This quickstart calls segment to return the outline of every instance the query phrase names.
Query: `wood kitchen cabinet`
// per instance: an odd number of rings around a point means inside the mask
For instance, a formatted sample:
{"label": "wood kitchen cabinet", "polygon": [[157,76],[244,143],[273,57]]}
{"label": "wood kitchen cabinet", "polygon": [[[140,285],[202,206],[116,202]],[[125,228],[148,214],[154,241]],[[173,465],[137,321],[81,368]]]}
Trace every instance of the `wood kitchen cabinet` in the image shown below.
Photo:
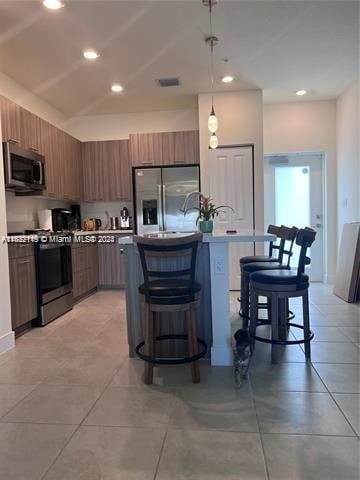
{"label": "wood kitchen cabinet", "polygon": [[112,244],[98,244],[99,264],[99,288],[119,288],[124,286],[125,282],[125,277],[124,256],[122,255],[122,251],[117,241],[119,237],[116,237],[116,242]]}
{"label": "wood kitchen cabinet", "polygon": [[9,245],[9,266],[10,286],[11,302],[12,328],[17,332],[38,316],[35,261],[34,253],[32,245]]}
{"label": "wood kitchen cabinet", "polygon": [[41,119],[36,115],[22,108],[21,109],[20,115],[21,121],[20,125],[21,137],[21,146],[27,149],[42,153],[41,150],[42,143],[41,140]]}
{"label": "wood kitchen cabinet", "polygon": [[107,141],[85,142],[81,144],[82,152],[83,184],[83,197],[85,201],[102,201],[129,200],[131,197],[131,171],[128,142],[127,140],[118,140],[114,141]]}
{"label": "wood kitchen cabinet", "polygon": [[97,244],[72,244],[72,265],[73,287],[73,295],[75,300],[76,300],[96,289],[98,286],[98,271],[99,267],[98,258],[98,251]]}
{"label": "wood kitchen cabinet", "polygon": [[183,132],[168,132],[160,133],[138,134],[130,135],[129,140],[131,160],[133,166],[151,166],[191,164],[195,164],[199,163],[199,131],[185,131]]}
{"label": "wood kitchen cabinet", "polygon": [[12,141],[22,146],[21,131],[21,107],[15,103],[5,97],[1,96],[0,99],[1,119],[2,133],[2,141]]}

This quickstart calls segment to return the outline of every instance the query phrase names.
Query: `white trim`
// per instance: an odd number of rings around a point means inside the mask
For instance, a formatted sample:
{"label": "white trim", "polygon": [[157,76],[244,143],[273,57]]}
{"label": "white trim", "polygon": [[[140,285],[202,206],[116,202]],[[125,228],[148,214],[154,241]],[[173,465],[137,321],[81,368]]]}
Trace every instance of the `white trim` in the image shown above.
{"label": "white trim", "polygon": [[0,337],[0,354],[4,353],[13,348],[14,348],[15,344],[15,336],[13,331],[12,331]]}

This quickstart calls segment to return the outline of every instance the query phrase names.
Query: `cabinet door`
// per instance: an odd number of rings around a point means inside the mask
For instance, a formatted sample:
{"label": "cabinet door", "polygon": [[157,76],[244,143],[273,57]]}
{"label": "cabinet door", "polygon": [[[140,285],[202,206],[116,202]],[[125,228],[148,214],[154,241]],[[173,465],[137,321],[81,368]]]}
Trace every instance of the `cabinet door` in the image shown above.
{"label": "cabinet door", "polygon": [[40,123],[40,132],[41,142],[40,149],[41,153],[45,156],[45,179],[46,189],[43,195],[50,197],[57,197],[57,184],[58,180],[57,169],[56,137],[56,131],[57,129],[47,122],[42,120]]}
{"label": "cabinet door", "polygon": [[105,192],[105,200],[125,200],[127,201],[131,199],[131,169],[129,153],[129,145],[127,140],[119,140],[117,141],[110,141],[104,142],[106,145],[106,155],[104,172],[106,172],[109,184],[108,192]]}
{"label": "cabinet door", "polygon": [[82,164],[84,183],[84,201],[103,201],[105,197],[105,193],[108,189],[108,185],[105,185],[105,178],[108,178],[107,174],[103,169],[107,167],[106,156],[105,142],[86,142],[82,144]]}
{"label": "cabinet door", "polygon": [[9,263],[10,277],[11,306],[12,314],[12,328],[15,329],[37,317],[37,303],[36,284],[35,265],[34,256],[26,257],[10,259]]}
{"label": "cabinet door", "polygon": [[162,137],[162,133],[149,133],[147,134],[138,134],[129,136],[130,148],[131,161],[133,166],[140,166],[163,165],[163,158]]}
{"label": "cabinet door", "polygon": [[5,97],[1,97],[0,100],[2,132],[2,137],[3,141],[12,141],[21,145],[22,145],[21,132],[21,107],[15,103]]}
{"label": "cabinet door", "polygon": [[163,162],[166,165],[195,164],[199,163],[199,138],[198,131],[181,131],[179,132],[167,132],[162,134]]}
{"label": "cabinet door", "polygon": [[124,261],[120,247],[117,243],[113,244],[106,244],[98,245],[99,263],[99,285],[109,287],[119,287],[123,286],[125,282],[124,273]]}
{"label": "cabinet door", "polygon": [[34,151],[41,152],[41,123],[40,118],[36,115],[26,110],[21,108],[21,143],[24,148],[33,150]]}

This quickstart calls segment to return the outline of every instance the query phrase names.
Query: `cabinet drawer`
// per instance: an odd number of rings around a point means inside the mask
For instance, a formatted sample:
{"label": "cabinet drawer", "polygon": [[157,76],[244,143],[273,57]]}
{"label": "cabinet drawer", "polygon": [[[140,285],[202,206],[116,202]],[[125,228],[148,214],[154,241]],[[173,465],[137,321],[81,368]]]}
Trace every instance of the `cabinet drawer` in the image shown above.
{"label": "cabinet drawer", "polygon": [[10,243],[8,246],[8,250],[9,256],[10,259],[17,258],[32,256],[34,255],[34,247],[32,244],[24,243],[25,244],[18,243],[14,244]]}

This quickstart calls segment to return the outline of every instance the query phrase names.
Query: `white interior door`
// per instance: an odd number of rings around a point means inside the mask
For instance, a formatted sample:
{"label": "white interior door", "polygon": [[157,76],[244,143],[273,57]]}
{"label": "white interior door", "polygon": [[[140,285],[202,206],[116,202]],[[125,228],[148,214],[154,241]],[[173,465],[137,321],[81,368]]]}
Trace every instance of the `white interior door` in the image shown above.
{"label": "white interior door", "polygon": [[[309,226],[315,229],[317,233],[316,239],[311,249],[311,265],[308,271],[312,281],[323,281],[323,266],[324,262],[323,239],[323,218],[323,176],[322,171],[323,155],[311,153],[299,153],[286,155],[273,155],[265,157],[265,223],[285,224],[283,225],[302,227]],[[292,261],[292,266],[297,265],[299,249],[296,245]]]}
{"label": "white interior door", "polygon": [[[230,205],[235,210],[226,209],[215,218],[214,226],[216,231],[237,230],[237,231],[253,229],[254,216],[253,209],[253,176],[252,153],[251,147],[240,147],[236,148],[218,148],[209,152],[209,167],[210,195],[216,205]],[[253,254],[253,244],[238,243],[230,244],[229,258],[230,284],[230,290],[240,290],[240,275],[239,260],[241,256],[249,255]]]}

